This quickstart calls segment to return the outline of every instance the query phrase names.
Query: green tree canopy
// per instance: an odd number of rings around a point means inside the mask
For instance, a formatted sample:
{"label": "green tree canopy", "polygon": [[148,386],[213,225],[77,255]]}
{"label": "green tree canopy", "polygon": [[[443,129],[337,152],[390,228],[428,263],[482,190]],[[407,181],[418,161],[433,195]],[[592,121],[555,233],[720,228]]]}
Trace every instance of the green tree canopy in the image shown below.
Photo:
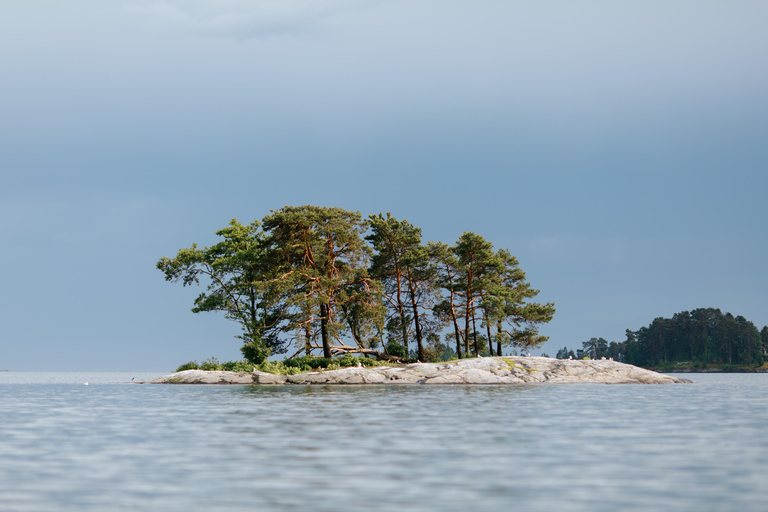
{"label": "green tree canopy", "polygon": [[593,338],[584,344],[580,351],[592,358],[594,353],[599,357],[604,356],[639,366],[656,367],[672,363],[748,365],[759,366],[764,362],[768,327],[759,332],[755,325],[742,316],[735,316],[715,308],[701,308],[677,313],[670,318],[659,317],[636,331],[627,330],[625,341],[607,343],[603,338]]}
{"label": "green tree canopy", "polygon": [[[242,327],[243,353],[251,362],[260,362],[271,354],[284,353],[292,343],[301,352],[322,349],[324,357],[356,352],[386,358],[393,356],[374,350],[383,345],[385,331],[391,347],[402,358],[416,357],[465,356],[472,350],[476,355],[486,351],[501,354],[502,346],[535,347],[546,339],[538,334],[538,326],[552,318],[555,305],[530,302],[539,293],[529,285],[515,257],[505,249],[495,251],[491,243],[475,233],[465,232],[452,247],[442,243],[422,244],[420,229],[407,221],[379,214],[364,220],[360,213],[337,207],[287,206],[245,226],[234,219],[216,234],[224,240],[210,247],[181,249],[174,258],[161,258],[156,265],[168,280],[207,286],[195,300],[192,312],[219,311]],[[444,340],[455,343],[456,351],[443,344],[443,330],[450,325],[454,332]],[[411,357],[409,339],[416,339],[416,350]]]}
{"label": "green tree canopy", "polygon": [[238,337],[244,341],[244,347],[257,362],[266,358],[270,353],[284,353],[287,345],[278,336],[284,317],[272,289],[264,284],[264,276],[267,269],[263,244],[263,235],[258,220],[245,226],[233,218],[228,226],[215,233],[224,239],[213,246],[200,249],[195,243],[189,248],[179,250],[175,258],[162,257],[156,265],[164,274],[167,281],[182,282],[184,286],[205,282],[207,288],[195,299],[192,311],[196,313],[218,311],[224,312],[225,317],[238,323],[243,331]]}
{"label": "green tree canopy", "polygon": [[[297,312],[293,325],[297,327],[318,323],[324,357],[331,357],[331,338],[340,344],[343,331],[347,329],[355,336],[363,332],[362,324],[381,324],[383,310],[380,297],[379,285],[367,274],[371,253],[362,236],[368,228],[360,213],[333,207],[287,206],[265,217],[262,222],[266,233],[266,250],[273,269],[273,277],[270,283],[284,295],[286,303]],[[364,340],[354,340],[362,345]]]}
{"label": "green tree canopy", "polygon": [[371,276],[380,281],[386,301],[396,320],[390,324],[397,328],[400,340],[405,349],[405,354],[409,353],[409,334],[413,326],[417,345],[417,356],[419,360],[425,360],[424,343],[424,312],[434,301],[437,290],[435,283],[435,275],[426,247],[421,244],[421,229],[414,226],[405,220],[399,221],[387,213],[385,218],[382,214],[368,216],[371,233],[366,239],[371,242],[374,251],[370,271]]}

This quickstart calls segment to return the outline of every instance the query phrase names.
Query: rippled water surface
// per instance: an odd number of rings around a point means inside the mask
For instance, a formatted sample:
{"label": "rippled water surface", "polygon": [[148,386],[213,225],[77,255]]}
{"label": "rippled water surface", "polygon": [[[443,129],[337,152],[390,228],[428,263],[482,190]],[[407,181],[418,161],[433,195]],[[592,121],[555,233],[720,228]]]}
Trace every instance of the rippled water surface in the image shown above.
{"label": "rippled water surface", "polygon": [[619,510],[766,511],[764,487],[768,474],[768,374],[690,374],[695,385],[619,385],[258,387],[242,386],[138,385],[129,382],[156,375],[143,374],[0,373],[0,511],[132,511],[231,510],[244,507],[261,510],[406,510],[615,511]]}

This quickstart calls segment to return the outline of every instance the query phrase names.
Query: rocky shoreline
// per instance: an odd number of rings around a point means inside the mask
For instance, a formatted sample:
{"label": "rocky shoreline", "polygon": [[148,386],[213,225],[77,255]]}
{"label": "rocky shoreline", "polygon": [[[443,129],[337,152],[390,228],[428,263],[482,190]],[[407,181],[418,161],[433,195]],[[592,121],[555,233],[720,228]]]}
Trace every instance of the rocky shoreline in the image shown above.
{"label": "rocky shoreline", "polygon": [[288,375],[279,375],[263,372],[241,373],[222,371],[187,370],[144,382],[155,384],[230,384],[253,385],[323,385],[398,384],[504,384],[559,383],[650,384],[686,383],[690,381],[610,360],[564,360],[540,357],[509,356],[466,359],[439,363],[415,363],[411,364],[373,367],[353,367]]}

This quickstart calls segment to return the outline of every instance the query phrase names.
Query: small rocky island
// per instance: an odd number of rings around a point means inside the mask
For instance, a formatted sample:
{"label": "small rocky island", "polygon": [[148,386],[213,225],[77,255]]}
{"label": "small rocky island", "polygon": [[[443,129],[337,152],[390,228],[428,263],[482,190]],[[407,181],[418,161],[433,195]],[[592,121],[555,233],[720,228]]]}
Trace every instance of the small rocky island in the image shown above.
{"label": "small rocky island", "polygon": [[565,360],[542,357],[509,356],[476,358],[436,363],[416,363],[400,365],[369,367],[351,367],[334,370],[318,371],[288,375],[281,375],[257,371],[246,373],[219,371],[187,370],[144,382],[158,384],[232,384],[265,385],[312,385],[411,384],[506,384],[561,383],[650,384],[687,383],[691,381],[674,377],[611,360]]}

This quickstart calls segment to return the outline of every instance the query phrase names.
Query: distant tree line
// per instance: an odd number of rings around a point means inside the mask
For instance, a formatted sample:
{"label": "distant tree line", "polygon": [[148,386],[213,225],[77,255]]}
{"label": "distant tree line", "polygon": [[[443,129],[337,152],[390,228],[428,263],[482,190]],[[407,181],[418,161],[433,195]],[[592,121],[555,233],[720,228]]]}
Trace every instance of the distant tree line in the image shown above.
{"label": "distant tree line", "polygon": [[538,333],[538,327],[552,319],[555,309],[553,303],[542,304],[530,301],[539,293],[526,280],[516,258],[506,249],[495,250],[492,243],[472,232],[464,232],[452,246],[439,242],[423,243],[421,229],[388,213],[363,218],[361,213],[339,208],[310,206],[287,206],[245,226],[235,219],[216,233],[223,240],[210,247],[181,249],[174,258],[162,257],[156,264],[168,280],[188,285],[204,283],[207,287],[195,300],[192,312],[220,311],[241,326],[242,351],[246,360],[259,364],[271,355],[296,350],[291,357],[321,351],[324,358],[355,353],[386,359],[418,359],[422,361],[482,355],[501,355],[504,347],[535,348],[548,339]]}
{"label": "distant tree line", "polygon": [[671,363],[689,362],[695,364],[761,365],[765,359],[768,346],[768,325],[760,330],[751,322],[740,316],[735,317],[730,313],[723,314],[719,309],[701,308],[674,314],[672,318],[657,318],[648,326],[635,331],[627,330],[625,340],[621,342],[608,342],[602,338],[594,338],[582,343],[582,347],[575,352],[566,348],[557,352],[557,358],[600,358],[605,357],[639,366],[656,367]]}

